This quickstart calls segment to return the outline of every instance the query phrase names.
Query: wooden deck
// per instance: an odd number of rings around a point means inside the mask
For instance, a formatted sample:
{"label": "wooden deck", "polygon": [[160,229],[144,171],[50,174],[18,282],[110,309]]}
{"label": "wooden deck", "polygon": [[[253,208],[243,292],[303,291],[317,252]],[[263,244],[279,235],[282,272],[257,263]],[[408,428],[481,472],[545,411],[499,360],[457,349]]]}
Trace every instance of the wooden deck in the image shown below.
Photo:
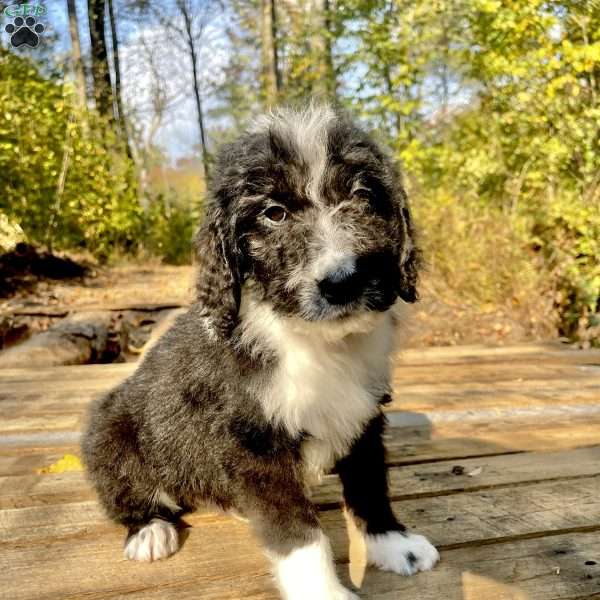
{"label": "wooden deck", "polygon": [[[600,351],[578,351],[554,343],[497,349],[466,347],[405,352],[395,373],[395,403],[388,407],[391,425],[388,442],[391,485],[395,508],[403,522],[430,537],[441,551],[442,560],[433,572],[406,578],[362,567],[360,548],[353,545],[351,563],[336,476],[330,475],[313,493],[322,510],[322,522],[332,540],[341,578],[362,581],[361,598],[421,600],[569,600],[600,599]],[[30,599],[251,599],[278,599],[265,559],[246,524],[222,514],[203,512],[188,516],[182,550],[171,559],[153,564],[136,564],[121,559],[124,532],[105,519],[75,459],[82,414],[89,401],[131,372],[132,364],[0,371],[0,598],[9,600]]]}

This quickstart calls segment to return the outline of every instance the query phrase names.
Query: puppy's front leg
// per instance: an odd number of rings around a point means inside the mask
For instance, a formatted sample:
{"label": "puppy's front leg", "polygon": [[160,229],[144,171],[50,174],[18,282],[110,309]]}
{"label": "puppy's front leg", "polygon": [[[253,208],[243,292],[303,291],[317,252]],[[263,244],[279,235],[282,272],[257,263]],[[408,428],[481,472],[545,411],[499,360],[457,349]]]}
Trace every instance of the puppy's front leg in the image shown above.
{"label": "puppy's front leg", "polygon": [[343,484],[346,507],[360,529],[365,535],[368,562],[384,570],[391,571],[404,575],[410,575],[420,571],[430,570],[439,559],[439,554],[433,545],[423,536],[411,533],[396,519],[391,507],[388,494],[387,467],[385,463],[385,451],[382,437],[385,426],[385,417],[380,412],[367,426],[361,437],[355,442],[348,455],[338,462],[337,469]]}
{"label": "puppy's front leg", "polygon": [[285,481],[272,481],[262,498],[255,497],[245,511],[266,548],[266,552],[273,565],[275,578],[285,600],[359,600],[357,596],[343,586],[337,576],[329,541],[319,525],[316,508],[306,497],[301,483],[295,480],[291,481],[286,476]]}

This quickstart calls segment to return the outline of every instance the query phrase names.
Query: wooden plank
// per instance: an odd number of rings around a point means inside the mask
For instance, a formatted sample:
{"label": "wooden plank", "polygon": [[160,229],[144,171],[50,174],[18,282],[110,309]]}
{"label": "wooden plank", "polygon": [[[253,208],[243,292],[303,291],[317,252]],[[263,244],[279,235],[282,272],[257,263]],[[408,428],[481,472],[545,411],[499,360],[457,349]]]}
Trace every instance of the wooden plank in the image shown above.
{"label": "wooden plank", "polygon": [[[566,367],[571,364],[591,367],[600,365],[600,350],[596,349],[583,350],[560,343],[547,343],[545,344],[529,344],[500,347],[476,346],[442,347],[404,350],[397,355],[396,364],[401,368],[435,366],[434,375],[442,368],[450,376],[453,365],[489,365],[492,370],[496,368],[498,363],[515,369],[524,368],[528,366],[537,367],[562,365]],[[96,378],[118,378],[130,373],[135,369],[135,363],[114,363],[107,365],[88,365],[47,368],[32,370],[25,368],[7,369],[0,373],[0,384],[12,381],[30,382]],[[418,375],[420,369],[415,369],[411,377]],[[498,371],[502,372],[504,368],[500,367]]]}
{"label": "wooden plank", "polygon": [[73,431],[78,431],[81,429],[83,416],[82,411],[60,414],[51,415],[51,419],[46,415],[20,417],[20,416],[9,418],[3,415],[0,416],[0,435],[24,432]]}
{"label": "wooden plank", "polygon": [[[522,485],[516,488],[498,488],[485,491],[465,492],[456,495],[397,501],[393,503],[395,512],[407,526],[426,535],[442,549],[450,549],[470,545],[543,535],[555,531],[600,529],[600,475],[568,481],[563,480]],[[124,530],[110,522],[94,500],[71,503],[0,510],[0,543],[21,547],[24,543],[43,543],[49,539],[78,536],[91,532],[124,535]],[[336,557],[343,562],[348,560],[346,526],[340,509],[322,511],[321,521],[331,539]],[[204,509],[196,513],[187,515],[184,520],[193,527],[202,529],[206,540],[212,539],[211,526],[224,520],[232,527],[236,527],[234,518],[210,509]]]}
{"label": "wooden plank", "polygon": [[509,382],[505,381],[480,383],[475,382],[469,383],[406,385],[395,384],[394,389],[394,401],[388,406],[388,410],[408,410],[419,412],[450,410],[465,408],[489,409],[509,407],[545,406],[549,404],[564,405],[598,403],[600,396],[600,377],[596,376],[575,381],[567,379],[555,380],[531,380],[519,382]]}
{"label": "wooden plank", "polygon": [[40,400],[44,398],[49,398],[68,401],[72,398],[87,400],[95,394],[105,393],[122,381],[125,377],[104,378],[106,377],[94,378],[80,378],[73,377],[72,379],[55,381],[11,382],[3,383],[0,392],[0,404],[28,400]]}
{"label": "wooden plank", "polygon": [[[440,396],[437,409],[431,408],[437,403],[433,397],[429,402],[430,407],[424,406],[425,402],[397,401],[386,407],[391,426],[404,428],[423,427],[436,428],[461,427],[468,423],[471,427],[504,421],[505,426],[520,427],[527,421],[532,427],[541,422],[555,421],[561,418],[572,420],[588,418],[595,419],[600,416],[600,393],[592,389],[584,389],[571,393],[549,390],[543,393],[517,394],[513,393],[495,394],[491,393],[473,397],[465,397],[462,401]],[[79,431],[85,417],[85,410],[91,399],[78,397],[63,401],[49,397],[36,400],[28,400],[0,403],[0,436],[40,432]]]}
{"label": "wooden plank", "polygon": [[[468,391],[485,389],[491,383],[499,390],[516,388],[523,389],[546,388],[552,382],[562,388],[566,386],[583,386],[600,381],[600,365],[526,364],[518,364],[512,368],[507,362],[488,364],[478,364],[463,366],[442,366],[435,368],[429,365],[419,366],[399,366],[395,369],[393,383],[397,390],[408,394],[426,391],[432,385],[434,390],[441,390],[440,386],[449,386],[452,393],[462,386],[467,386]],[[87,373],[58,374],[45,380],[36,378],[24,379],[13,377],[1,379],[0,401],[4,402],[12,399],[42,397],[46,394],[51,394],[56,398],[67,399],[74,393],[105,392],[133,372],[134,363],[127,363],[125,368],[114,369],[109,365],[102,365],[102,369],[97,368],[91,369],[92,365],[84,367],[91,370]]]}
{"label": "wooden plank", "polygon": [[[388,450],[388,463],[396,466],[455,459],[500,455],[528,451],[562,450],[595,445],[599,443],[600,416],[567,420],[559,419],[536,422],[534,428],[530,422],[498,420],[484,424],[452,423],[448,425],[390,428],[386,436],[386,446]],[[66,454],[79,455],[79,434],[75,432],[42,432],[23,434],[0,437],[0,476],[34,474],[38,469],[49,466]]]}
{"label": "wooden plank", "polygon": [[583,359],[580,363],[574,362],[570,363],[552,359],[543,362],[515,361],[502,360],[454,365],[443,364],[439,365],[424,364],[420,365],[407,364],[397,361],[394,371],[394,381],[396,385],[410,385],[444,383],[513,381],[518,382],[525,380],[576,379],[581,379],[600,374],[600,364],[596,365],[587,363]]}
{"label": "wooden plank", "polygon": [[[518,354],[496,357],[491,360],[482,360],[489,357],[463,364],[436,364],[434,369],[431,363],[412,363],[401,355],[397,360],[395,374],[399,381],[408,384],[469,381],[486,381],[551,378],[566,376],[581,377],[597,373],[600,366],[600,352],[593,350],[595,361],[591,362],[588,352],[568,351],[571,361],[564,361],[559,357],[550,356],[541,361],[533,361]],[[134,372],[137,362],[99,365],[84,365],[35,369],[5,369],[0,372],[1,390],[19,390],[28,385],[43,382],[50,382],[55,385],[65,382],[78,382],[85,385],[96,382],[101,386],[103,381],[107,387]]]}
{"label": "wooden plank", "polygon": [[[372,600],[395,600],[402,598],[413,600],[522,600],[598,600],[597,570],[585,565],[587,557],[597,555],[600,549],[600,535],[590,533],[583,535],[566,535],[483,547],[475,553],[470,549],[456,550],[447,554],[433,571],[410,577],[402,577],[370,568],[358,596]],[[158,589],[148,587],[142,590],[127,594],[127,598],[150,600],[190,600],[194,598],[233,600],[248,598],[266,600],[277,600],[281,598],[272,587],[269,576],[260,574],[256,577],[238,576],[238,582],[206,585],[205,581],[191,581],[180,585]],[[347,584],[346,566],[337,569]],[[565,554],[555,554],[565,549]]]}
{"label": "wooden plank", "polygon": [[[514,454],[462,460],[446,461],[403,467],[393,467],[389,470],[390,492],[392,497],[399,499],[457,493],[462,491],[490,489],[494,487],[515,485],[527,482],[538,482],[554,479],[595,475],[600,474],[600,446],[558,452]],[[341,502],[341,492],[338,478],[334,475],[327,475],[315,490],[313,500],[323,506]],[[479,473],[475,476],[470,476],[471,473]]]}
{"label": "wooden plank", "polygon": [[[479,405],[479,418],[493,410],[493,422],[466,420],[474,401],[489,382],[503,394],[521,383],[505,375],[511,363],[524,366],[525,394],[552,379],[565,401],[531,404],[545,410],[576,406],[593,407],[595,402],[575,397],[579,387],[593,399],[596,363],[576,361],[553,373],[547,356],[534,351],[503,355],[501,368],[493,352],[476,363],[477,379],[469,378],[470,355],[464,353],[444,366],[449,381],[434,379],[435,367],[415,365],[404,382],[417,397],[434,386],[443,397],[449,386],[467,381],[464,403],[442,400],[426,414],[416,410],[407,416],[423,426],[395,429],[389,442],[391,460],[407,466],[391,470],[395,505],[408,525],[416,526],[443,547],[443,562],[435,572],[409,579],[368,570],[362,597],[391,598],[486,600],[581,600],[598,596],[598,567],[584,563],[600,553],[599,447],[543,454],[506,454],[523,450],[597,443],[598,417],[573,421],[521,422],[504,418],[512,410],[519,419],[528,407],[508,403],[503,407]],[[279,598],[268,575],[268,568],[246,526],[214,514],[196,514],[188,519],[193,525],[180,555],[157,565],[132,565],[119,560],[123,531],[103,519],[81,472],[59,474],[0,477],[0,506],[23,506],[0,512],[0,542],[4,542],[0,563],[0,589],[9,590],[11,598],[161,598]],[[0,445],[0,472],[29,473],[42,461],[54,462],[64,449],[73,448],[74,425],[62,430],[40,429],[33,433],[13,427]],[[347,559],[345,534],[337,504],[341,495],[336,476],[329,476],[314,495],[324,506],[323,519],[339,559]],[[79,418],[84,401],[74,410],[63,411],[61,394],[72,396],[74,385],[69,383],[43,406],[22,406],[37,428],[45,421]]]}
{"label": "wooden plank", "polygon": [[[475,491],[514,484],[575,477],[600,475],[600,446],[559,452],[514,454],[453,461],[444,461],[390,469],[390,483],[392,496],[397,499],[457,493],[467,490]],[[30,475],[0,477],[0,508],[20,508],[65,502],[73,502],[92,499],[93,494],[82,472],[68,472],[60,474]],[[327,475],[314,491],[313,500],[321,505],[333,505],[341,501],[340,481],[336,475]],[[464,473],[459,475],[452,472],[455,467],[460,467]],[[482,472],[476,476],[467,475],[480,468]]]}
{"label": "wooden plank", "polygon": [[[598,594],[598,567],[584,565],[592,557],[598,557],[600,550],[600,533],[591,533],[550,537],[481,547],[475,552],[470,548],[460,549],[446,554],[439,566],[431,572],[408,578],[401,578],[375,570],[369,570],[361,597],[379,600],[406,598],[418,600],[529,600],[584,600]],[[185,593],[180,589],[180,598],[186,598]]]}
{"label": "wooden plank", "polygon": [[40,368],[35,370],[24,368],[3,369],[0,373],[0,389],[4,390],[4,386],[10,383],[24,383],[66,381],[78,381],[83,382],[94,379],[115,379],[126,376],[134,371],[137,363],[112,363],[108,364],[77,365]]}
{"label": "wooden plank", "polygon": [[503,359],[523,361],[550,359],[559,359],[563,361],[574,360],[578,362],[584,360],[596,364],[600,364],[600,349],[580,349],[575,346],[556,342],[546,342],[542,343],[532,343],[503,346],[469,345],[435,347],[414,349],[408,348],[399,352],[397,357],[401,363],[412,364],[455,364]]}
{"label": "wooden plank", "polygon": [[[188,597],[213,598],[277,597],[267,576],[268,566],[247,525],[238,521],[208,514],[194,517],[194,528],[186,530],[183,550],[169,560],[149,565],[127,563],[121,559],[122,529],[108,523],[97,525],[99,514],[93,503],[1,512],[4,549],[0,562],[0,589],[14,589],[13,599],[74,597],[115,598],[128,593],[146,598],[150,592],[156,592],[155,598]],[[597,558],[600,547],[600,519],[597,477],[572,485],[558,482],[484,494],[460,494],[447,503],[441,498],[404,502],[396,506],[442,549],[442,563],[432,574],[406,579],[369,570],[364,581],[364,598],[388,598],[392,592],[404,591],[407,598],[448,598],[442,591],[452,594],[462,589],[454,579],[459,569],[492,576],[501,582],[518,583],[528,593],[529,574],[538,579],[541,560],[556,579],[556,566],[563,572],[563,578],[545,581],[541,588],[546,594],[534,598],[578,598],[594,589],[584,575],[595,571],[585,568],[584,561]],[[332,539],[336,556],[344,561],[347,557],[342,518],[338,510],[324,517],[324,526]],[[559,582],[575,596],[555,596],[553,586]],[[534,568],[522,569],[522,560],[533,561]],[[426,594],[435,589],[436,595],[423,595],[422,582],[426,581]],[[587,582],[583,587],[576,587],[575,581]],[[36,537],[36,528],[45,535]],[[54,533],[49,523],[56,522]],[[561,510],[566,504],[570,511]]]}
{"label": "wooden plank", "polygon": [[[531,380],[519,382],[456,383],[448,384],[396,385],[395,400],[385,408],[389,412],[399,411],[418,413],[412,423],[404,416],[402,421],[392,421],[393,425],[410,425],[451,421],[486,421],[513,416],[518,419],[527,418],[539,419],[562,416],[585,416],[600,415],[600,375],[577,379]],[[78,381],[65,382],[66,390],[51,389],[42,391],[37,385],[18,395],[4,392],[0,393],[0,433],[36,431],[54,431],[78,428],[87,403],[111,386],[88,384],[89,388],[83,383],[78,390]]]}
{"label": "wooden plank", "polygon": [[68,445],[76,445],[79,443],[80,433],[76,431],[44,431],[40,432],[19,432],[10,435],[4,434],[0,436],[0,454],[29,453],[39,451],[52,450],[57,447],[62,447]]}
{"label": "wooden plank", "polygon": [[405,427],[390,428],[386,436],[387,458],[390,465],[404,465],[443,460],[490,456],[529,451],[539,451],[564,450],[596,445],[600,442],[600,416],[579,418],[540,420],[534,423],[524,420],[505,420],[497,419],[486,423],[454,422],[409,428]]}
{"label": "wooden plank", "polygon": [[50,466],[68,454],[78,456],[80,455],[80,449],[78,445],[64,445],[49,449],[39,449],[35,448],[33,452],[22,451],[21,447],[10,452],[4,453],[0,453],[0,476],[35,474],[41,469]]}
{"label": "wooden plank", "polygon": [[246,526],[231,527],[229,523],[222,521],[213,525],[214,542],[209,546],[199,530],[190,532],[185,540],[182,551],[168,560],[152,564],[132,564],[122,559],[122,531],[105,534],[89,531],[63,539],[51,539],[39,544],[7,546],[0,555],[0,589],[11,590],[11,600],[37,599],[62,600],[85,597],[95,599],[120,598],[136,592],[143,598],[147,592],[156,592],[160,598],[163,594],[174,593],[179,586],[193,583],[198,598],[204,589],[216,599],[228,592],[244,599],[253,579],[259,578],[258,594],[265,594],[265,586],[273,599],[277,597],[269,581],[267,563],[250,536]]}
{"label": "wooden plank", "polygon": [[95,494],[89,485],[83,472],[66,472],[58,474],[31,475],[0,477],[0,509],[7,508],[12,508],[71,502],[94,499]]}

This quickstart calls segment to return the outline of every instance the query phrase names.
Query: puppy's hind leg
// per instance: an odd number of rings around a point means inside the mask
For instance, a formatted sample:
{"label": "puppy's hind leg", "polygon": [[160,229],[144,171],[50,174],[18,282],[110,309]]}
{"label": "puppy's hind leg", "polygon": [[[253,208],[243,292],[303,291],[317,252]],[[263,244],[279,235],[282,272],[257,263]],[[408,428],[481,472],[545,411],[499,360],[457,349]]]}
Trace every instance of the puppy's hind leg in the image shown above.
{"label": "puppy's hind leg", "polygon": [[125,545],[125,557],[134,560],[151,561],[167,557],[178,549],[178,537],[175,525],[182,510],[177,503],[160,489],[152,473],[148,471],[140,451],[138,424],[126,407],[130,393],[124,385],[108,394],[92,407],[90,422],[82,440],[82,453],[89,477],[95,488],[100,502],[110,518],[129,529]]}
{"label": "puppy's hind leg", "polygon": [[124,555],[125,559],[149,562],[166,558],[175,553],[179,548],[179,539],[176,524],[178,516],[182,511],[171,498],[161,491],[157,491],[151,500],[151,510],[148,511],[146,519],[129,524],[127,537],[125,542]]}

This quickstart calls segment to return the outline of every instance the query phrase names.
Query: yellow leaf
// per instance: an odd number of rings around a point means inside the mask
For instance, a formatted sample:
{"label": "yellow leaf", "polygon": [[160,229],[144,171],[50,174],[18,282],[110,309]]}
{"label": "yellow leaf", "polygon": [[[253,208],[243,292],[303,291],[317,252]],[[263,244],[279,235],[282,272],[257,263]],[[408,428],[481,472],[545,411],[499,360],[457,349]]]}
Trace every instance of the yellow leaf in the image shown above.
{"label": "yellow leaf", "polygon": [[39,474],[61,473],[73,471],[83,471],[83,466],[79,457],[71,454],[66,454],[56,462],[48,466],[35,470]]}

